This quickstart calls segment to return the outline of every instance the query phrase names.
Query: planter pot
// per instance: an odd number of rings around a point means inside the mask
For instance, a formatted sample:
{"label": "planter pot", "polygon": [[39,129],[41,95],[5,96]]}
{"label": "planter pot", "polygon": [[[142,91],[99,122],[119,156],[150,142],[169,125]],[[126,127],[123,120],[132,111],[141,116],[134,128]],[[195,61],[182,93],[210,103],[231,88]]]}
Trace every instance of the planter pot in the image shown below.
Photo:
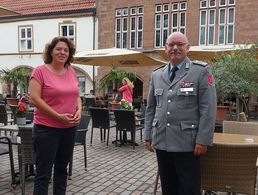
{"label": "planter pot", "polygon": [[119,103],[115,102],[111,102],[109,103],[111,107],[111,111],[112,110],[120,108],[121,105]]}
{"label": "planter pot", "polygon": [[26,125],[26,117],[16,117],[17,126],[18,125]]}
{"label": "planter pot", "polygon": [[217,106],[216,120],[219,121],[227,120],[228,119],[229,107],[227,106]]}
{"label": "planter pot", "polygon": [[19,99],[17,98],[6,98],[8,106],[9,105],[18,105],[19,101]]}

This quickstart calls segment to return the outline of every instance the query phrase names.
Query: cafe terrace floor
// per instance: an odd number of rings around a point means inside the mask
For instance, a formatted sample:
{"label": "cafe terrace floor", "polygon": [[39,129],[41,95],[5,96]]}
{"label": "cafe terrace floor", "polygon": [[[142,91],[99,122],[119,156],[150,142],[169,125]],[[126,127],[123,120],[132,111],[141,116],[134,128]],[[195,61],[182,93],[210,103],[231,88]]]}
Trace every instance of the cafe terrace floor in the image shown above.
{"label": "cafe terrace floor", "polygon": [[[110,129],[110,143],[107,148],[106,143],[100,143],[99,129],[95,129],[94,133],[92,146],[89,145],[90,141],[90,130],[87,134],[87,145],[88,167],[87,171],[84,170],[83,147],[80,145],[75,147],[74,154],[74,161],[72,179],[68,180],[67,195],[145,195],[149,195],[153,194],[155,177],[156,177],[157,167],[155,154],[147,151],[144,146],[144,144],[140,140],[139,132],[137,132],[136,141],[139,144],[133,152],[132,146],[129,145],[118,147],[111,143],[111,141],[115,139],[115,128]],[[1,158],[0,163],[0,195],[20,195],[21,193],[20,187],[12,188],[10,185],[11,178],[10,173],[9,159],[8,154],[0,157]],[[33,187],[33,177],[26,178],[26,195],[32,195]],[[17,147],[14,145],[15,165],[16,171],[18,170]],[[160,184],[158,187],[157,195],[161,195]],[[52,184],[50,184],[49,190],[49,194],[52,194]],[[91,129],[91,123],[88,128]],[[218,193],[224,195],[227,193]]]}

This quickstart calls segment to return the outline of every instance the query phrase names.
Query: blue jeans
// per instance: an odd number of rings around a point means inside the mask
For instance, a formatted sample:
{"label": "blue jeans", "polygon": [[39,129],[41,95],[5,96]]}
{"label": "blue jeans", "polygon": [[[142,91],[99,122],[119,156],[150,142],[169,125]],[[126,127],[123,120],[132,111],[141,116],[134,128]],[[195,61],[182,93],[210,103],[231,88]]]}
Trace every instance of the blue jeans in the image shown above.
{"label": "blue jeans", "polygon": [[35,124],[33,128],[33,143],[35,152],[36,168],[36,172],[34,184],[34,195],[48,195],[48,188],[49,182],[51,178],[52,168],[54,164],[53,185],[53,195],[65,195],[67,183],[67,166],[72,156],[75,138],[76,127],[66,128],[54,128]]}

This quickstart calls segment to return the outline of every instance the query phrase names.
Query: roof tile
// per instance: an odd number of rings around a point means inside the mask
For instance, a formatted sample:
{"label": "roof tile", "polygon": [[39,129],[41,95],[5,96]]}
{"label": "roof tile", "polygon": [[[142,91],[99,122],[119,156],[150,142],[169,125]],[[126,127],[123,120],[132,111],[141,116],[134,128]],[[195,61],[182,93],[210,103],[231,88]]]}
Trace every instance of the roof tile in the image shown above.
{"label": "roof tile", "polygon": [[44,0],[1,0],[0,3],[0,7],[16,12],[23,15],[38,14],[47,13],[58,12],[67,11],[78,10],[95,8],[95,0]]}

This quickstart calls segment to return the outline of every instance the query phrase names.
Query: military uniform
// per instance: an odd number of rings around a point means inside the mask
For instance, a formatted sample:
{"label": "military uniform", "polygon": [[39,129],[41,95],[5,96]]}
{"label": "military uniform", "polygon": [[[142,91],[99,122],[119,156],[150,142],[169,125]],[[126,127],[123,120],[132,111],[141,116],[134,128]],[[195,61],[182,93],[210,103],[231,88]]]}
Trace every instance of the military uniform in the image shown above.
{"label": "military uniform", "polygon": [[184,152],[193,151],[196,143],[206,145],[212,145],[213,133],[215,124],[216,96],[214,81],[208,64],[201,62],[192,62],[187,58],[181,68],[176,72],[176,76],[172,83],[170,82],[168,72],[168,65],[163,66],[155,70],[152,74],[149,87],[148,103],[145,116],[145,140],[152,140],[153,148],[172,152]]}
{"label": "military uniform", "polygon": [[190,61],[187,57],[176,74],[172,83],[169,78],[169,64],[161,67],[152,72],[149,88],[149,92],[145,117],[145,130],[144,134],[145,140],[151,140],[154,149],[156,150],[160,173],[163,179],[161,180],[163,195],[179,194],[181,195],[200,194],[200,161],[199,156],[194,156],[193,152],[196,144],[208,145],[212,145],[213,139],[213,132],[215,127],[216,99],[216,92],[213,77],[209,66],[207,63],[196,61]]}

